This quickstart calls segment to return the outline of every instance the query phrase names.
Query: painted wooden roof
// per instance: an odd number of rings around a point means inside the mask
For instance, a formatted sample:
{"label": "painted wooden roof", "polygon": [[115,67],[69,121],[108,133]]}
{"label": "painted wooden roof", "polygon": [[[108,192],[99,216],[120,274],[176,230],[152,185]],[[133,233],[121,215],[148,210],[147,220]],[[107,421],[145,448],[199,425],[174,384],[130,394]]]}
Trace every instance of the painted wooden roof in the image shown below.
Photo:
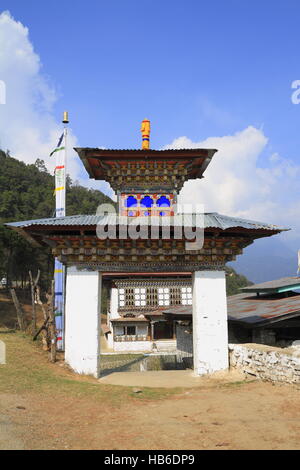
{"label": "painted wooden roof", "polygon": [[90,177],[97,180],[104,180],[108,182],[115,191],[150,190],[165,190],[170,191],[174,190],[178,192],[182,187],[185,181],[190,179],[201,178],[206,169],[217,150],[215,149],[171,149],[159,150],[149,149],[145,150],[141,149],[110,149],[88,148],[75,148],[87,171]]}

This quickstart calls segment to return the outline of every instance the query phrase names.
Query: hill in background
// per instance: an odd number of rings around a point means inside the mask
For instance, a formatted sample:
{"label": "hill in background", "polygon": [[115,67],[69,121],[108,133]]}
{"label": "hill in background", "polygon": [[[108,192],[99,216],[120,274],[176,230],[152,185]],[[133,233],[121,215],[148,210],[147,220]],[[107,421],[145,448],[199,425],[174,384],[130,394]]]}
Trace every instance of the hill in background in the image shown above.
{"label": "hill in background", "polygon": [[296,276],[297,270],[297,248],[293,249],[288,246],[280,238],[280,234],[272,237],[268,237],[254,241],[254,243],[245,249],[243,254],[237,257],[237,260],[229,265],[238,271],[243,273],[250,280],[255,283],[259,283],[284,277]]}

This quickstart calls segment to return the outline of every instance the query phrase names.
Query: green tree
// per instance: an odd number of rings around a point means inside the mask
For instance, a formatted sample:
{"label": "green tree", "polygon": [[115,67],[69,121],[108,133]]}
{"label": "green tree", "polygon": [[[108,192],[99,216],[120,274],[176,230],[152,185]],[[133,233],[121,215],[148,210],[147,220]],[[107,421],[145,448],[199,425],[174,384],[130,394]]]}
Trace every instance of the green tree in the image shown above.
{"label": "green tree", "polygon": [[228,296],[237,294],[241,293],[240,288],[248,286],[252,284],[245,276],[237,273],[234,269],[230,267],[226,267],[225,269],[226,273],[226,291]]}
{"label": "green tree", "polygon": [[[0,150],[0,165],[1,169],[0,178],[0,277],[6,277],[9,283],[13,280],[25,285],[28,280],[28,270],[36,273],[39,268],[42,274],[41,281],[45,288],[53,275],[53,258],[49,250],[34,247],[16,233],[2,225],[7,222],[53,217],[55,213],[54,184],[54,176],[49,173],[43,160],[37,159],[35,163],[27,165],[23,162],[13,158],[6,152]],[[99,204],[106,202],[113,203],[111,199],[99,191],[80,186],[77,182],[73,183],[71,179],[67,176],[67,215],[84,214],[94,214]]]}

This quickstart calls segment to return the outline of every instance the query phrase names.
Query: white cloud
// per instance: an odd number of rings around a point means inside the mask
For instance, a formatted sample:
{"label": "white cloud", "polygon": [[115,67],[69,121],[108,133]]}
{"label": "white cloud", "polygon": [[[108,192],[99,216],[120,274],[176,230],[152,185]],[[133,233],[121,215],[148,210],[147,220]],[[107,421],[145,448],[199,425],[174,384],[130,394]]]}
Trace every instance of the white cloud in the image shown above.
{"label": "white cloud", "polygon": [[299,213],[300,207],[300,192],[299,185],[300,167],[277,154],[270,155],[268,167],[259,167],[259,158],[267,144],[268,140],[263,131],[254,127],[250,126],[245,129],[233,135],[218,137],[210,137],[203,141],[193,142],[186,137],[180,137],[164,148],[214,148],[218,149],[206,171],[203,179],[190,181],[185,184],[181,193],[180,202],[186,202],[191,203],[197,201],[204,204],[206,212],[217,212],[290,227],[294,230],[288,236],[299,237],[300,227]]}
{"label": "white cloud", "polygon": [[[55,160],[49,157],[50,152],[54,149],[62,132],[62,124],[55,119],[53,112],[53,106],[58,97],[56,91],[49,81],[42,72],[42,66],[39,56],[35,51],[29,37],[28,29],[22,23],[17,21],[7,12],[2,12],[0,16],[0,80],[4,80],[6,87],[6,104],[0,104],[0,148],[10,151],[12,156],[28,163],[34,163],[37,158],[44,159],[49,170],[53,171]],[[81,176],[82,166],[77,155],[71,149],[77,145],[77,139],[70,128],[68,146],[70,150],[68,157],[68,172],[73,179],[77,179],[82,183]]]}
{"label": "white cloud", "polygon": [[[168,148],[188,148],[205,147],[218,149],[202,180],[190,181],[183,187],[181,201],[194,203],[196,194],[198,202],[204,203],[207,211],[214,211],[235,216],[240,216],[268,222],[282,224],[300,229],[299,213],[300,209],[300,191],[299,187],[300,167],[275,153],[269,157],[268,168],[259,167],[259,157],[269,141],[261,128],[249,127],[233,135],[218,137],[210,137],[200,142],[194,142],[186,137],[178,137]],[[13,19],[7,11],[0,14],[0,80],[4,81],[6,86],[6,104],[0,104],[0,149],[10,149],[12,156],[31,164],[38,158],[44,159],[49,169],[53,170],[54,160],[47,157],[55,146],[62,131],[61,123],[56,120],[53,114],[53,106],[58,97],[55,89],[43,74],[41,61],[29,38],[28,29],[21,23]],[[68,157],[68,171],[73,179],[84,185],[100,189],[111,195],[112,193],[107,183],[96,182],[83,177],[84,171],[77,154],[70,150]],[[70,129],[69,136],[69,148],[78,145],[76,137]],[[215,115],[216,111],[207,105],[206,112]],[[219,119],[223,120],[227,117],[222,114]]]}

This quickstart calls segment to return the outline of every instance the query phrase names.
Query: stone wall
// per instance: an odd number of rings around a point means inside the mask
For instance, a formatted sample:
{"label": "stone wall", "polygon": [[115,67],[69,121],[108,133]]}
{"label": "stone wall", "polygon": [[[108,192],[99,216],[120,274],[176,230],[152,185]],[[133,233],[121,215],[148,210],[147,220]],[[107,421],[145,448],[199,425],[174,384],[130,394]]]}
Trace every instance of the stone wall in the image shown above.
{"label": "stone wall", "polygon": [[176,354],[138,354],[102,354],[100,359],[101,371],[102,376],[115,372],[149,371],[158,370],[181,370],[185,369],[185,365],[181,358]]}
{"label": "stone wall", "polygon": [[283,349],[257,344],[229,344],[229,360],[231,368],[236,368],[244,372],[244,373],[252,375],[261,379],[275,382],[296,383],[300,383],[300,352],[298,348]]}

